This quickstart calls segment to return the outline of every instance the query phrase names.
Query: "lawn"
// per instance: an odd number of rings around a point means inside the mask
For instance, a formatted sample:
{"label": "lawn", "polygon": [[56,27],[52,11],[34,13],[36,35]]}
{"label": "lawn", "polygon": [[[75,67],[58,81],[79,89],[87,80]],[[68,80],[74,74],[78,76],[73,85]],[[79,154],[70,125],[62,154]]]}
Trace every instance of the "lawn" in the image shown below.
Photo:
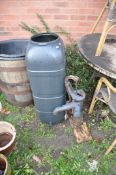
{"label": "lawn", "polygon": [[[81,144],[77,144],[72,131],[68,120],[67,120],[60,124],[50,127],[48,125],[41,123],[39,119],[36,116],[35,110],[33,105],[24,108],[16,107],[12,105],[7,102],[2,93],[0,96],[0,100],[5,108],[7,108],[10,112],[10,114],[6,116],[0,116],[0,120],[11,122],[16,128],[17,134],[16,141],[16,145],[14,150],[8,157],[9,163],[11,164],[12,170],[14,175],[115,175],[115,159],[116,155],[115,148],[109,155],[104,155],[104,153],[112,141],[115,136],[115,132],[116,125],[112,121],[115,117],[105,105],[97,104],[94,112],[90,118],[87,113],[92,95],[95,88],[96,83],[94,80],[90,85],[88,83],[92,70],[81,60],[76,52],[74,47],[67,47],[66,54],[67,59],[66,74],[71,74],[80,76],[80,82],[77,86],[84,89],[87,95],[84,104],[84,117],[87,121],[93,137],[93,141],[86,142]],[[96,169],[92,170],[90,164],[94,160],[98,162]]]}

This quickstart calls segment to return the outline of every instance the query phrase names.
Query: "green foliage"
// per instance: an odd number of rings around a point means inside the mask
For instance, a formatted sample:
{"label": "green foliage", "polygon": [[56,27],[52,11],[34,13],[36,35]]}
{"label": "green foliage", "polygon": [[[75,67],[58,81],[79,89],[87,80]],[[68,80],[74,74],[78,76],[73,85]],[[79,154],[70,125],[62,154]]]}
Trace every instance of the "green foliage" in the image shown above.
{"label": "green foliage", "polygon": [[68,32],[60,26],[56,26],[55,28],[55,32],[61,35],[63,35],[67,38],[70,43],[73,43],[74,41],[71,36],[69,32]]}
{"label": "green foliage", "polygon": [[52,128],[45,124],[40,122],[38,126],[38,128],[36,134],[37,136],[42,137],[52,138],[56,136],[54,134]]}
{"label": "green foliage", "polygon": [[64,133],[68,135],[71,133],[72,133],[72,129],[68,127],[67,127],[64,129]]}
{"label": "green foliage", "polygon": [[5,98],[4,94],[0,94],[0,102],[2,102],[2,105],[3,107],[8,109],[12,112],[18,112],[19,108],[17,108],[17,107],[12,105],[5,100]]}
{"label": "green foliage", "polygon": [[[19,24],[21,28],[29,32],[34,35],[35,34],[37,34],[41,32],[41,28],[37,26],[33,26],[31,27],[24,22],[21,22],[21,24]],[[37,17],[44,28],[44,29],[46,32],[50,32],[50,29],[45,21],[41,15],[37,14]]]}
{"label": "green foliage", "polygon": [[109,119],[107,118],[106,117],[104,121],[103,119],[100,123],[99,128],[105,130],[106,131],[111,130],[111,128],[115,127],[116,129],[116,125]]}
{"label": "green foliage", "polygon": [[[106,156],[104,154],[101,154],[105,147],[106,150],[107,145],[108,147],[107,141],[103,142],[103,146],[101,143],[100,147],[101,146],[99,149],[99,143],[98,143],[94,141],[91,145],[91,140],[88,144],[89,146],[88,148],[86,144],[85,143],[86,147],[84,145],[73,145],[70,149],[66,149],[62,152],[60,154],[57,160],[54,160],[51,156],[46,159],[49,164],[51,168],[50,172],[44,173],[44,175],[55,175],[53,174],[60,175],[71,175],[69,174],[76,175],[98,175],[111,174],[109,173],[113,172],[115,165],[115,161],[113,158],[114,154],[111,153],[110,155]],[[90,169],[88,162],[92,162],[94,160],[98,161],[98,164],[95,170],[91,172]],[[86,148],[86,152],[84,149]],[[102,146],[102,151],[101,149]]]}
{"label": "green foliage", "polygon": [[[53,31],[51,31],[50,27],[48,25],[44,19],[40,14],[36,14],[38,19],[39,19],[40,22],[44,31],[46,32],[53,32],[63,35],[71,42],[73,41],[73,40],[70,35],[71,34],[66,31],[60,26],[56,26]],[[42,32],[41,26],[38,26],[34,25],[36,26],[31,26],[31,27],[27,24],[24,22],[20,22],[22,23],[18,25],[23,29],[27,31],[33,35],[37,34]]]}
{"label": "green foliage", "polygon": [[34,34],[38,34],[40,31],[40,30],[37,26],[29,27],[25,22],[21,22],[20,26],[23,27],[21,28],[29,32],[34,35]]}
{"label": "green foliage", "polygon": [[87,168],[86,164],[87,166],[86,160],[86,156],[84,153],[82,157],[82,155],[81,150],[77,148],[79,147],[74,146],[73,147],[69,149],[62,152],[61,153],[58,159],[57,160],[57,161],[52,162],[51,170],[49,174],[50,175],[55,175],[53,174],[61,175],[65,175],[69,174],[76,175],[76,174],[81,175],[87,175],[92,173],[86,173],[88,172]]}
{"label": "green foliage", "polygon": [[41,15],[37,14],[37,16],[44,28],[46,32],[51,32],[50,28],[49,27]]}
{"label": "green foliage", "polygon": [[66,48],[66,75],[75,75],[79,77],[80,78],[78,83],[78,87],[83,89],[86,91],[84,92],[89,92],[93,85],[90,86],[89,83],[90,78],[92,74],[92,70],[83,60],[79,55],[77,51],[77,46],[74,44],[70,44],[72,45],[68,45]]}

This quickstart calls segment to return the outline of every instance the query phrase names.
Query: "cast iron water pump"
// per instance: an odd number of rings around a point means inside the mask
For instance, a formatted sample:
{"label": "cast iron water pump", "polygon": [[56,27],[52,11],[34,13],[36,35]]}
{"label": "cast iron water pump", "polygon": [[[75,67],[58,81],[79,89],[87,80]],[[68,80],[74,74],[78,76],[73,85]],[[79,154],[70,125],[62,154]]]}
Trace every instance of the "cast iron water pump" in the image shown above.
{"label": "cast iron water pump", "polygon": [[55,115],[60,112],[65,111],[72,110],[72,114],[74,118],[79,119],[79,121],[83,121],[83,114],[82,109],[83,105],[83,101],[85,98],[85,92],[81,89],[82,90],[78,90],[76,87],[75,90],[72,86],[70,81],[72,80],[76,85],[79,79],[79,77],[70,75],[71,76],[67,76],[65,79],[65,84],[66,90],[68,94],[69,100],[69,102],[64,105],[60,107],[55,108],[55,111],[54,109],[53,114],[55,114]]}

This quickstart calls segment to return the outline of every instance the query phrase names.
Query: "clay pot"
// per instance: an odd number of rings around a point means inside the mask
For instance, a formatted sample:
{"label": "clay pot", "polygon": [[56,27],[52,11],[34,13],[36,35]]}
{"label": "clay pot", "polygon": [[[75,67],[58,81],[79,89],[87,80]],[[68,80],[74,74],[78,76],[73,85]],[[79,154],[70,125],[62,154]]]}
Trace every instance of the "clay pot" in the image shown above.
{"label": "clay pot", "polygon": [[13,149],[15,145],[16,133],[16,131],[13,125],[7,122],[0,121],[0,153],[5,154],[3,155],[7,155],[12,152]]}
{"label": "clay pot", "polygon": [[11,169],[9,164],[5,156],[1,154],[0,155],[0,174],[3,175],[11,175]]}

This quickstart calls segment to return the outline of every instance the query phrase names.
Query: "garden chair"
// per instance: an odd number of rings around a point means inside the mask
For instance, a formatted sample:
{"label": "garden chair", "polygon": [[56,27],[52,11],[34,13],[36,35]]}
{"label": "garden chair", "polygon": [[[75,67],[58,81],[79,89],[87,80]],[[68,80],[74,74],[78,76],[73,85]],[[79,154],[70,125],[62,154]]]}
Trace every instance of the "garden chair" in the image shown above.
{"label": "garden chair", "polygon": [[[96,88],[91,104],[89,110],[89,114],[91,114],[92,113],[96,102],[99,100],[108,105],[114,114],[116,114],[116,88],[113,86],[111,84],[106,78],[102,77],[101,77]],[[111,145],[108,149],[105,154],[108,154],[113,148],[116,144],[116,139],[114,139],[113,143]],[[106,86],[103,86],[104,85]]]}
{"label": "garden chair", "polygon": [[[112,86],[110,82],[104,77],[101,77],[96,88],[92,101],[91,105],[90,106],[89,113],[90,115],[93,111],[93,109],[97,100],[99,100],[105,103],[109,106],[112,111],[112,112],[116,114],[116,88]],[[103,85],[104,83],[106,87],[101,86]]]}
{"label": "garden chair", "polygon": [[116,0],[108,0],[105,4],[102,10],[95,23],[92,29],[91,33],[93,33],[95,31],[96,27],[100,20],[103,15],[104,11],[105,13],[105,9],[107,9],[107,7],[108,3],[109,5],[108,15],[105,23],[104,26],[100,39],[99,43],[98,44],[97,51],[96,49],[96,54],[94,55],[99,56],[100,56],[102,51],[103,47],[104,44],[108,33],[112,28],[116,27]]}

